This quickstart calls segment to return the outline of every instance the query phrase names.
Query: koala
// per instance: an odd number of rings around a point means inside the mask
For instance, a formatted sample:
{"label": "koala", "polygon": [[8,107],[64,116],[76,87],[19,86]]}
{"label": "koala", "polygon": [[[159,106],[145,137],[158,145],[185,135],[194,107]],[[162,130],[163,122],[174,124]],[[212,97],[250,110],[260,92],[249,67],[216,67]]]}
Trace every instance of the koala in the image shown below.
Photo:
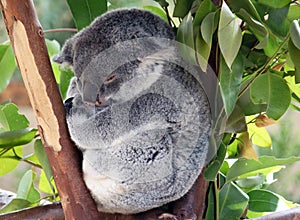
{"label": "koala", "polygon": [[175,36],[173,30],[164,20],[148,11],[136,9],[122,9],[108,12],[97,18],[87,27],[76,34],[66,42],[61,51],[53,60],[58,63],[70,65],[76,75],[71,81],[65,105],[68,129],[72,138],[83,154],[82,168],[85,182],[97,204],[98,210],[102,212],[130,214],[142,212],[168,203],[178,199],[188,192],[200,173],[204,165],[208,149],[211,130],[211,112],[208,99],[202,86],[195,74],[183,65],[175,41]]}

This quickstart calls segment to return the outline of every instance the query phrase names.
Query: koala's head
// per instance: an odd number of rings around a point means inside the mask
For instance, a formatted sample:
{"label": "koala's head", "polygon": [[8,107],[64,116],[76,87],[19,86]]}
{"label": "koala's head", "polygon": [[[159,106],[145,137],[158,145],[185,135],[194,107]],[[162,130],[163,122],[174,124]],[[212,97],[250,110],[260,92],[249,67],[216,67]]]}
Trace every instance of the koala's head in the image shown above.
{"label": "koala's head", "polygon": [[[140,71],[137,70],[140,65],[142,59],[167,47],[168,46],[158,40],[160,38],[173,40],[175,37],[172,28],[163,20],[159,17],[147,11],[135,9],[124,9],[109,12],[97,18],[92,24],[75,35],[65,43],[60,54],[54,58],[54,61],[61,64],[65,63],[73,68],[77,81],[77,90],[81,95],[84,102],[93,103],[97,105],[102,105],[109,100],[116,100],[121,99],[120,92],[122,86],[128,87],[128,81],[132,80]],[[145,77],[140,77],[138,81],[145,82]]]}

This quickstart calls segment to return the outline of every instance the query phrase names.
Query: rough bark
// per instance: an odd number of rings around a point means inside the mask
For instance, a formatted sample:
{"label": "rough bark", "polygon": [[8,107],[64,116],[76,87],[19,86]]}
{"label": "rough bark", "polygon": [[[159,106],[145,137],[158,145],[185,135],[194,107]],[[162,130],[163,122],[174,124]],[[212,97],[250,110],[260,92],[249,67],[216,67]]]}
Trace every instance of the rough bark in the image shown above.
{"label": "rough bark", "polygon": [[98,219],[99,217],[96,207],[82,179],[80,162],[76,148],[71,140],[70,140],[65,121],[65,116],[63,104],[60,95],[52,70],[44,40],[43,31],[38,21],[32,1],[28,0],[1,0],[1,6],[2,12],[6,26],[19,68],[23,78],[29,98],[38,122],[40,135],[44,144],[49,161],[51,165],[54,178],[60,197],[66,219]]}

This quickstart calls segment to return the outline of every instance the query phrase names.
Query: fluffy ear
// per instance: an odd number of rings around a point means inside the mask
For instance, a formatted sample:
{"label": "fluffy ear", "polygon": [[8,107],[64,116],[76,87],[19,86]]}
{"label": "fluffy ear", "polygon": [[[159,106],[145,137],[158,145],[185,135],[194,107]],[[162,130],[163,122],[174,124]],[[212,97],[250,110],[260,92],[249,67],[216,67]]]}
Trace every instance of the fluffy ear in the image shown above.
{"label": "fluffy ear", "polygon": [[72,38],[67,41],[66,42],[63,47],[60,53],[60,54],[57,55],[53,57],[53,61],[59,64],[65,64],[69,66],[73,66],[73,53],[74,55],[73,46],[76,39],[74,38]]}

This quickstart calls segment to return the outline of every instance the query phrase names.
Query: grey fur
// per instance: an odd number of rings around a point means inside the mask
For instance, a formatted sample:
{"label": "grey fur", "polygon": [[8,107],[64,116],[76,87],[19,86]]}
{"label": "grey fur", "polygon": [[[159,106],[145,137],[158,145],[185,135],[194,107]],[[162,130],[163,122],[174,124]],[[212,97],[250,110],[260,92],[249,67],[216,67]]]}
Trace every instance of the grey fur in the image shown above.
{"label": "grey fur", "polygon": [[[208,146],[211,127],[211,115],[208,100],[201,85],[195,76],[175,62],[169,62],[169,56],[177,57],[177,48],[167,42],[175,38],[172,30],[163,20],[149,12],[136,9],[126,9],[107,13],[95,20],[90,26],[83,30],[67,41],[60,54],[54,60],[59,63],[67,63],[73,67],[75,74],[69,89],[68,96],[72,98],[65,102],[67,114],[67,121],[71,136],[83,154],[83,169],[85,181],[98,206],[99,211],[115,213],[138,213],[173,201],[183,196],[192,186],[204,165]],[[168,40],[159,40],[161,37]]]}

